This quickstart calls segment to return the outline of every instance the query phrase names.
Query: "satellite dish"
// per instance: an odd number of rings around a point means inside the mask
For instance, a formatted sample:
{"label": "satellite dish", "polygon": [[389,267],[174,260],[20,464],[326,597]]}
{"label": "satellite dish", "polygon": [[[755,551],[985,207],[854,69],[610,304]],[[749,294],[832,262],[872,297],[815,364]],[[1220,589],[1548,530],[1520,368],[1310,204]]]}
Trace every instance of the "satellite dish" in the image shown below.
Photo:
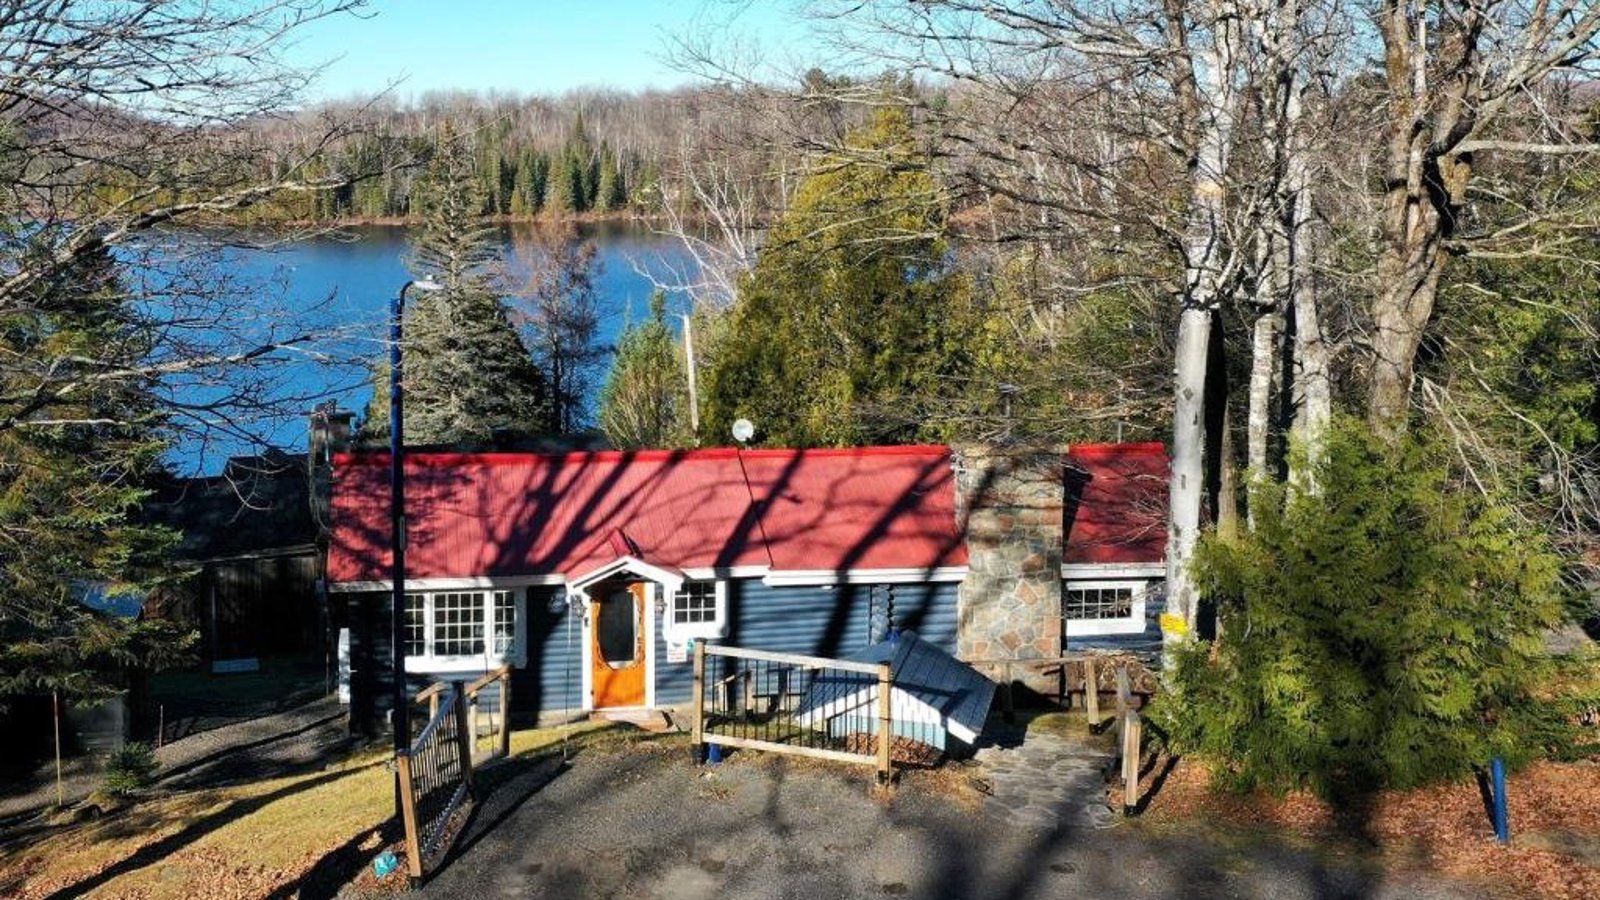
{"label": "satellite dish", "polygon": [[742,444],[748,442],[753,436],[755,432],[754,424],[748,419],[740,418],[733,423],[732,428],[732,434],[734,438]]}

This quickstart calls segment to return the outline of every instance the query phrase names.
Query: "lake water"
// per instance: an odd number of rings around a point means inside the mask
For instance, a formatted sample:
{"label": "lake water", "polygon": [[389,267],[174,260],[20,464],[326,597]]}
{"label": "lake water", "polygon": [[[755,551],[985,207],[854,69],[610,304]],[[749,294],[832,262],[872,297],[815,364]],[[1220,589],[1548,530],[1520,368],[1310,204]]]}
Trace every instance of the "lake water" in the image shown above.
{"label": "lake water", "polygon": [[[238,283],[232,290],[253,291],[259,299],[260,315],[287,318],[304,327],[340,330],[339,338],[319,344],[315,353],[289,353],[274,368],[271,389],[278,399],[293,398],[291,405],[308,407],[319,397],[332,397],[347,409],[363,412],[371,393],[360,364],[384,355],[389,300],[413,274],[406,267],[409,245],[406,227],[358,227],[333,235],[311,238],[270,250],[227,250],[220,263]],[[633,225],[603,224],[580,227],[580,235],[596,243],[600,270],[596,285],[600,308],[599,343],[610,349],[626,323],[648,317],[648,301],[655,284],[646,273],[673,284],[687,268],[688,258],[677,241]],[[187,471],[217,471],[230,454],[260,452],[246,438],[214,435],[206,441],[186,437],[170,452],[173,465]],[[305,417],[299,414],[258,418],[244,425],[253,435],[291,452],[305,447]],[[532,226],[504,226],[498,231],[515,266],[515,249]],[[605,375],[603,365],[594,376],[595,388]],[[185,390],[206,391],[204,387],[186,385]]]}

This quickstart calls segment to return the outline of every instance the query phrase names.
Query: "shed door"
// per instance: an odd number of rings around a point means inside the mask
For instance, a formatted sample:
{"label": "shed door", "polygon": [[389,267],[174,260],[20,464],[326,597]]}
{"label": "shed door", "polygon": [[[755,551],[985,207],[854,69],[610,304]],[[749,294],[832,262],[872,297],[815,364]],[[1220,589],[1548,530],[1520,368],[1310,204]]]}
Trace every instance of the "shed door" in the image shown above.
{"label": "shed door", "polygon": [[628,585],[618,585],[600,592],[592,602],[590,625],[592,663],[593,707],[599,709],[644,706],[646,701],[646,659],[645,618],[648,596],[646,583],[638,582]]}

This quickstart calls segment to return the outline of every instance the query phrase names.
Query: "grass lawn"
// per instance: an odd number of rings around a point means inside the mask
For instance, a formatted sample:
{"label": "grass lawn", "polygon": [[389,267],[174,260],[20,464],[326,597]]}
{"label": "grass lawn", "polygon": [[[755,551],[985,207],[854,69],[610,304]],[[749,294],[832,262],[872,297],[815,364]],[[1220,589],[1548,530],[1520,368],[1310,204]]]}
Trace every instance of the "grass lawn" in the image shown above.
{"label": "grass lawn", "polygon": [[[150,797],[96,820],[35,838],[21,838],[0,846],[0,897],[34,898],[78,896],[145,898],[255,898],[305,885],[336,887],[370,861],[386,842],[380,830],[393,814],[393,776],[387,768],[388,751],[368,750],[320,771],[230,787]],[[512,756],[528,756],[551,750],[562,738],[563,728],[513,732]],[[595,725],[571,726],[565,733],[588,735]]]}

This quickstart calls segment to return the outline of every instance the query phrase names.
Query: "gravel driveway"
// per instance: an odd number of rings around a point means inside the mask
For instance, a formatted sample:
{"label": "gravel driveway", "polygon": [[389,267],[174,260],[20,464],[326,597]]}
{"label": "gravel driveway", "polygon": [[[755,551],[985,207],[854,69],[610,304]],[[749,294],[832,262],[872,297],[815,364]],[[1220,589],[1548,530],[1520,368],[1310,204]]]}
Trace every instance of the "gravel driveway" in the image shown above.
{"label": "gravel driveway", "polygon": [[1211,833],[1201,837],[1161,835],[1133,823],[1098,829],[1069,814],[1053,825],[1020,824],[1014,811],[984,800],[966,781],[973,770],[912,773],[888,797],[872,795],[870,774],[838,766],[744,752],[713,768],[693,766],[682,737],[581,750],[568,766],[555,759],[511,761],[492,773],[498,784],[461,840],[456,857],[421,890],[420,897],[470,900],[519,897],[760,898],[912,897],[949,898],[1103,897],[1448,898],[1484,896],[1483,886],[1445,884],[1435,877],[1386,877],[1360,860],[1329,859],[1264,838]]}

